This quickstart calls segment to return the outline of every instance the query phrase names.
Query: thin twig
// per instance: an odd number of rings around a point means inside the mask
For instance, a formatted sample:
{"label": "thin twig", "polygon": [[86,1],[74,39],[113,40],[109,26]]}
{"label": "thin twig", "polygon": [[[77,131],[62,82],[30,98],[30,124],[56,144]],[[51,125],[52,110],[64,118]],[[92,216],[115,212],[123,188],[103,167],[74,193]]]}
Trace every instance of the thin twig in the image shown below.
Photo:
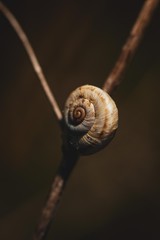
{"label": "thin twig", "polygon": [[77,151],[76,151],[69,146],[68,150],[67,148],[66,150],[66,146],[63,153],[63,158],[57,173],[54,179],[50,192],[45,205],[42,212],[41,217],[34,235],[32,240],[43,240],[45,237],[47,233],[52,220],[53,220],[58,205],[65,186],[70,175],[79,157]]}
{"label": "thin twig", "polygon": [[8,20],[11,25],[17,34],[21,41],[29,57],[33,67],[39,79],[43,89],[49,101],[58,120],[61,121],[62,119],[62,114],[59,107],[51,90],[48,84],[41,67],[36,56],[32,47],[24,31],[17,20],[8,8],[1,2],[0,3],[0,10]]}
{"label": "thin twig", "polygon": [[47,233],[50,223],[53,218],[55,212],[57,208],[61,195],[65,184],[64,180],[61,176],[57,175],[56,175],[53,182],[47,201],[44,208],[43,209],[40,220],[38,226],[33,237],[33,240],[40,240],[44,238]]}
{"label": "thin twig", "polygon": [[[135,51],[138,45],[146,27],[151,19],[152,14],[154,9],[158,6],[158,0],[147,0],[144,4],[144,6],[135,24],[127,41],[122,50],[122,52],[116,64],[109,77],[106,81],[104,85],[103,89],[110,93],[112,93],[115,88],[119,83],[126,68],[134,54]],[[64,156],[66,156],[64,168],[67,173],[67,178],[63,178],[63,174],[57,175],[56,176],[52,186],[53,186],[50,193],[46,204],[43,210],[39,225],[37,226],[37,230],[34,236],[34,240],[43,240],[45,236],[56,209],[65,185],[72,169],[73,169],[74,165],[73,163],[72,167],[68,169],[68,165],[71,158],[72,160],[71,162],[77,161],[78,157],[69,151],[64,151]],[[71,153],[67,157],[67,152]],[[44,213],[47,212],[47,214]]]}
{"label": "thin twig", "polygon": [[131,61],[139,44],[141,39],[144,34],[145,30],[148,25],[150,21],[154,11],[158,5],[159,4],[159,0],[146,0],[142,9],[134,25],[126,42],[122,49],[121,53],[114,67],[106,80],[104,84],[103,89],[104,90],[110,94],[113,92],[120,83],[122,79],[124,73],[127,67]]}

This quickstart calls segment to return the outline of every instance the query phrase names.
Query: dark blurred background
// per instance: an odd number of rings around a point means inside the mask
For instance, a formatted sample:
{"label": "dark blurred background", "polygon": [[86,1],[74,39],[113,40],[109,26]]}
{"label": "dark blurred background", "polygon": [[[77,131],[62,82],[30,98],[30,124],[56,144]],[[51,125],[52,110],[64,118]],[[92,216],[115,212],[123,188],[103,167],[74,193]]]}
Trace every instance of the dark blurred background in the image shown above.
{"label": "dark blurred background", "polygon": [[[160,77],[160,8],[155,14],[147,30],[135,57],[125,75],[124,81],[113,96],[119,108],[120,121],[118,133],[112,143],[104,150],[94,155],[80,159],[69,181],[54,223],[46,239],[66,240],[64,239],[88,240],[111,239],[137,240],[144,239],[160,239],[160,166],[159,161],[160,109],[159,105]],[[15,33],[5,18],[0,13],[0,136],[0,240],[30,240],[39,216],[61,157],[61,134],[51,108],[29,61],[25,51]],[[124,1],[101,0],[97,1],[59,0],[49,1],[33,0],[13,1],[5,0],[6,4],[13,12],[25,30],[35,50],[50,85],[62,109],[69,93],[78,86],[89,83],[101,87],[115,62],[144,1],[138,0]]]}

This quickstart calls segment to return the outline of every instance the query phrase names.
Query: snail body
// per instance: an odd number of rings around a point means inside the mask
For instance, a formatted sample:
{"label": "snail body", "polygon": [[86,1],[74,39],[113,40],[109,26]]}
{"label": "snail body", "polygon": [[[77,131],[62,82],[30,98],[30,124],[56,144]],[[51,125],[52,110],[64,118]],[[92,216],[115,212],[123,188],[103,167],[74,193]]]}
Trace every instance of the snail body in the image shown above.
{"label": "snail body", "polygon": [[79,87],[70,94],[65,104],[64,112],[64,116],[68,139],[69,143],[82,155],[86,155],[94,153],[105,147],[111,140],[114,136],[118,125],[118,111],[116,106],[114,102],[110,96],[106,92],[99,88],[91,85],[86,85]]}

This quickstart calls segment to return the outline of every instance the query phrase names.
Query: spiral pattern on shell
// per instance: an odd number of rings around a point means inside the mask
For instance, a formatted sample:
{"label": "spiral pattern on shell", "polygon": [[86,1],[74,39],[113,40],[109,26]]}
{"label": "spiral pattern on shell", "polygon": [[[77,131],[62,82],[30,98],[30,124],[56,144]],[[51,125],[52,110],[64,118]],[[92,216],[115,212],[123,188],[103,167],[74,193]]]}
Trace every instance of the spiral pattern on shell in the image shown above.
{"label": "spiral pattern on shell", "polygon": [[70,94],[65,104],[64,113],[64,117],[67,130],[67,134],[68,138],[70,144],[79,151],[82,155],[86,155],[94,153],[105,147],[111,140],[114,136],[118,125],[118,111],[116,106],[114,102],[110,96],[100,88],[90,85],[86,85],[79,87]]}

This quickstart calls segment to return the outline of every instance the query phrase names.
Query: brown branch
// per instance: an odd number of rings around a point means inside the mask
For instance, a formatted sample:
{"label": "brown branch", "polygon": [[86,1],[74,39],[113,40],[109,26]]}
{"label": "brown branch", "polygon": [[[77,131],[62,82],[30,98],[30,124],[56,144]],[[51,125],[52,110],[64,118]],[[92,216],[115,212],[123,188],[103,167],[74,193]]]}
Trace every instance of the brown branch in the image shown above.
{"label": "brown branch", "polygon": [[28,55],[34,69],[39,79],[43,89],[49,101],[58,120],[61,121],[62,119],[62,114],[59,107],[51,90],[48,84],[41,67],[36,56],[32,47],[24,31],[17,20],[16,19],[9,9],[1,2],[0,3],[0,10],[3,14],[8,20],[11,25],[17,34],[23,45]]}
{"label": "brown branch", "polygon": [[126,42],[122,49],[121,53],[114,67],[106,80],[104,84],[103,89],[104,90],[110,94],[113,92],[120,83],[122,79],[124,73],[127,67],[131,61],[140,42],[144,34],[145,30],[148,25],[150,21],[154,11],[158,5],[159,4],[159,0],[146,0],[142,9],[134,25]]}
{"label": "brown branch", "polygon": [[62,193],[65,183],[64,179],[59,175],[56,175],[52,185],[50,193],[45,206],[42,212],[40,220],[37,228],[33,237],[33,240],[40,240],[44,238],[46,234],[52,219],[56,210]]}
{"label": "brown branch", "polygon": [[[152,14],[154,9],[158,6],[158,0],[147,0],[144,4],[144,6],[135,24],[127,41],[122,50],[122,52],[115,66],[106,81],[103,88],[106,92],[112,93],[116,86],[119,84],[123,74],[127,66],[131,60],[143,34],[146,27],[151,19]],[[45,236],[56,209],[65,185],[70,174],[72,169],[73,169],[74,165],[73,163],[77,162],[78,158],[76,154],[71,151],[64,151],[65,160],[63,160],[64,165],[60,165],[60,170],[61,174],[57,174],[53,183],[52,188],[50,193],[46,204],[43,210],[39,224],[37,227],[37,230],[34,236],[34,240],[43,240]],[[67,173],[67,177],[63,177],[66,175]],[[68,144],[66,142],[65,146]]]}
{"label": "brown branch", "polygon": [[65,186],[70,175],[79,157],[77,151],[76,151],[70,147],[69,145],[67,149],[64,145],[65,148],[63,152],[63,158],[57,173],[54,179],[50,192],[45,205],[42,212],[41,217],[34,235],[32,240],[42,240],[44,239],[46,235],[52,220],[53,220],[58,205]]}

